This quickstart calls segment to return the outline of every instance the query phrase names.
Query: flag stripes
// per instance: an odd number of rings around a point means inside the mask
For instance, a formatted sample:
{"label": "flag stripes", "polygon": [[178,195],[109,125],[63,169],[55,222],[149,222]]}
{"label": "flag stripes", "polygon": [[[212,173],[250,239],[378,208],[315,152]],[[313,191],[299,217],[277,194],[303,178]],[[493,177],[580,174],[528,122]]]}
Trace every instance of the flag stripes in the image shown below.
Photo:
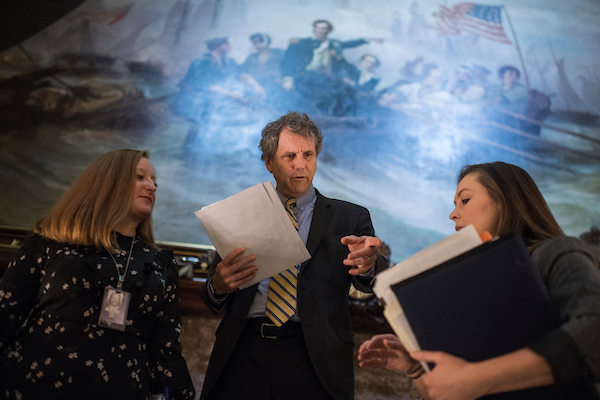
{"label": "flag stripes", "polygon": [[450,8],[440,4],[440,12],[432,14],[439,19],[435,28],[443,35],[459,35],[462,31],[474,33],[489,40],[507,44],[512,44],[506,35],[502,25],[502,6],[493,6],[481,5],[473,3],[459,3],[454,5]]}

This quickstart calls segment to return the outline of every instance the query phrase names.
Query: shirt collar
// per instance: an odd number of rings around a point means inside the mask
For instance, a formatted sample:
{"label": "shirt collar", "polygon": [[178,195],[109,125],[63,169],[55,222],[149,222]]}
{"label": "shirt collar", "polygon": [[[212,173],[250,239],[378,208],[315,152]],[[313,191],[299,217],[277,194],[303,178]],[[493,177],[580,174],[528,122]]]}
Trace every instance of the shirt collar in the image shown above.
{"label": "shirt collar", "polygon": [[314,34],[312,37],[312,39],[320,42],[323,43],[327,42],[327,44],[330,40],[330,38],[329,37],[324,40],[322,40],[318,39]]}
{"label": "shirt collar", "polygon": [[[310,189],[305,194],[301,196],[296,198],[296,207],[301,210],[308,205],[315,201],[316,195],[315,187],[311,185]],[[284,195],[277,191],[278,196],[279,196],[284,206],[288,198]]]}

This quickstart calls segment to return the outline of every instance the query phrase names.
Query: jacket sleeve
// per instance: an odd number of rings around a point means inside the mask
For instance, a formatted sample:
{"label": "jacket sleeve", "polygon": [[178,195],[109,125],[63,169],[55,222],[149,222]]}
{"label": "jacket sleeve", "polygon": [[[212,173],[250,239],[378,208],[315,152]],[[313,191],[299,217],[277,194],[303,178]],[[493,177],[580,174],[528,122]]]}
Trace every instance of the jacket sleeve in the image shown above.
{"label": "jacket sleeve", "polygon": [[0,281],[0,348],[2,348],[14,338],[34,307],[40,288],[40,281],[49,251],[48,242],[37,234],[30,236],[26,239]]}
{"label": "jacket sleeve", "polygon": [[229,299],[229,295],[224,296],[220,299],[217,299],[212,293],[212,279],[215,273],[216,267],[221,260],[220,256],[217,254],[214,258],[212,263],[208,271],[208,275],[206,283],[201,290],[201,298],[207,307],[215,314],[221,313],[226,307]]}
{"label": "jacket sleeve", "polygon": [[167,278],[165,284],[163,303],[163,308],[158,312],[151,343],[148,348],[150,362],[149,369],[151,377],[151,393],[164,393],[167,387],[171,399],[193,399],[195,394],[194,387],[190,377],[186,362],[181,353],[182,349],[179,338],[181,330],[181,321],[178,272],[175,260],[167,261]]}
{"label": "jacket sleeve", "polygon": [[557,384],[565,385],[582,383],[591,380],[600,381],[600,272],[595,257],[585,249],[583,243],[574,238],[558,238],[546,243],[533,253],[533,259],[540,269],[551,298],[566,322],[560,328],[546,334],[529,344],[530,348],[545,358],[550,366]]}
{"label": "jacket sleeve", "polygon": [[[357,290],[367,293],[372,293],[373,291],[374,276],[385,269],[389,266],[386,260],[379,254],[377,254],[377,258],[375,266],[372,271],[373,271],[372,276],[352,276],[352,283]],[[367,209],[361,207],[362,211],[357,222],[357,229],[355,235],[358,236],[375,236],[375,234],[370,215]]]}
{"label": "jacket sleeve", "polygon": [[368,41],[364,39],[359,39],[355,40],[347,41],[340,42],[340,44],[343,49],[359,47],[360,46],[368,43]]}

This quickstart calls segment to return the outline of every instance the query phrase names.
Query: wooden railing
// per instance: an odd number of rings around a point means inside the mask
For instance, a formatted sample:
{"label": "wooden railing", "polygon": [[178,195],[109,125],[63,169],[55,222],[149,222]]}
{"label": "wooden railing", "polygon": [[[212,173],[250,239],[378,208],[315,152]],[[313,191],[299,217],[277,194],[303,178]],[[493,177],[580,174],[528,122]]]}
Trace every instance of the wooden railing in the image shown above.
{"label": "wooden railing", "polygon": [[[182,315],[212,318],[218,318],[204,304],[200,298],[200,291],[206,281],[207,270],[215,253],[213,246],[161,241],[156,242],[162,248],[171,249],[179,266],[181,310]],[[356,331],[375,333],[391,332],[391,329],[383,316],[382,309],[375,296],[358,299],[350,297],[350,308],[353,324]],[[2,276],[8,265],[15,255],[29,231],[27,229],[4,226],[0,225],[0,277]]]}

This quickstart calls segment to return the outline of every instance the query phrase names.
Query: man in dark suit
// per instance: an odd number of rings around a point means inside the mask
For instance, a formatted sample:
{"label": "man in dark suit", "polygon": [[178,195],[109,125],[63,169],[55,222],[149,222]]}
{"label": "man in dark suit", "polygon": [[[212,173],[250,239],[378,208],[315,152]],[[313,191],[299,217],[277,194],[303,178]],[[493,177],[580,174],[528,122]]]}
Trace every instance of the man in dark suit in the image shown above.
{"label": "man in dark suit", "polygon": [[347,63],[343,55],[343,49],[354,48],[374,41],[381,43],[382,39],[362,39],[344,41],[328,38],[329,33],[333,30],[333,26],[328,20],[318,20],[313,23],[313,36],[308,38],[292,39],[282,58],[281,64],[282,86],[287,91],[294,89],[299,95],[299,101],[305,109],[312,109],[328,115],[344,115],[343,97],[347,95],[347,87],[343,82],[343,72],[346,68]]}
{"label": "man in dark suit", "polygon": [[375,237],[369,213],[365,208],[346,202],[323,197],[312,185],[322,141],[320,130],[305,114],[290,113],[266,126],[262,133],[261,147],[266,167],[274,175],[280,200],[289,207],[290,217],[313,258],[286,271],[285,293],[279,293],[289,301],[286,305],[273,308],[280,301],[271,295],[281,289],[272,289],[277,276],[243,290],[238,287],[254,277],[258,267],[254,264],[255,256],[244,254],[244,248],[235,249],[223,259],[217,258],[209,270],[209,279],[202,293],[203,301],[215,312],[226,311],[223,320],[216,332],[216,339],[200,399],[336,399],[354,399],[353,336],[349,310],[348,292],[351,282],[359,291],[370,292],[374,274],[387,266],[377,251],[382,241]]}

